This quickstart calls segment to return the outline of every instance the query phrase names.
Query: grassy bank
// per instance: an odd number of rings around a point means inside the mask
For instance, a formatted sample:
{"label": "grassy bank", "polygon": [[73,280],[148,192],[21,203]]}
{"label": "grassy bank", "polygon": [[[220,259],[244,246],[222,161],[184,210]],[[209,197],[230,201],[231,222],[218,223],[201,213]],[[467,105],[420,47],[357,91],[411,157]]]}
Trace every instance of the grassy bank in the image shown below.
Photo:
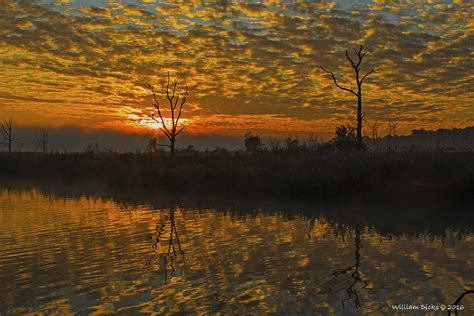
{"label": "grassy bank", "polygon": [[173,156],[165,154],[113,153],[62,153],[52,154],[26,153],[0,154],[0,176],[1,180],[18,179],[44,180],[71,183],[97,183],[113,190],[120,190],[142,192],[205,193],[228,195],[260,195],[286,197],[306,197],[326,199],[356,198],[365,199],[425,199],[474,200],[474,152],[402,153],[355,151],[335,151],[328,152],[303,150],[236,152],[221,151],[203,152],[190,151],[180,152]]}

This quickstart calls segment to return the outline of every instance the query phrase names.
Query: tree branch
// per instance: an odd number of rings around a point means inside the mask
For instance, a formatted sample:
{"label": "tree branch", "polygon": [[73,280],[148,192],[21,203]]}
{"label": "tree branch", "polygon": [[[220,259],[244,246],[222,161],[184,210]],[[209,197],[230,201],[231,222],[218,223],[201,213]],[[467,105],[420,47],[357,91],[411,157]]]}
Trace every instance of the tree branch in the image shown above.
{"label": "tree branch", "polygon": [[346,54],[346,58],[350,61],[352,67],[355,68],[356,68],[355,62],[353,61],[349,55],[347,49],[345,53]]}
{"label": "tree branch", "polygon": [[170,148],[171,146],[170,145],[162,144],[156,144],[156,146],[165,147],[166,147]]}
{"label": "tree branch", "polygon": [[179,98],[181,97],[178,95],[175,100],[173,108],[173,110],[175,110],[177,106]]}
{"label": "tree branch", "polygon": [[[153,87],[149,84],[148,87],[151,91],[153,95],[154,101],[153,106],[156,108],[161,121],[161,123],[163,127],[167,132],[169,134],[171,134],[166,125],[164,121],[163,116],[160,109],[160,105]],[[151,118],[159,123],[153,115],[149,115]]]}
{"label": "tree branch", "polygon": [[171,137],[171,133],[166,127],[164,124],[163,119],[160,120],[163,122],[160,122],[151,114],[149,115],[148,116],[157,123],[160,124],[160,123],[164,126],[159,129],[165,134],[165,137],[166,135],[169,139]]}
{"label": "tree branch", "polygon": [[366,53],[362,53],[363,47],[361,44],[360,47],[359,52],[357,52],[357,55],[359,59],[358,63],[356,64],[356,68],[359,68],[360,64],[361,64],[362,60]]}
{"label": "tree branch", "polygon": [[176,121],[177,124],[181,116],[183,107],[187,99],[188,92],[186,92],[181,102],[178,114]]}
{"label": "tree branch", "polygon": [[170,75],[168,70],[167,79],[166,94],[168,101],[169,99],[169,91]]}
{"label": "tree branch", "polygon": [[325,69],[323,66],[320,66],[321,69],[327,73],[331,74],[333,80],[335,85],[340,89],[347,91],[357,96],[358,96],[358,94],[352,90],[344,87],[340,85],[339,85],[333,72]]}
{"label": "tree branch", "polygon": [[362,83],[367,76],[375,71],[375,69],[372,69],[372,70],[365,74],[360,81]]}
{"label": "tree branch", "polygon": [[3,138],[7,139],[8,137],[9,139],[9,133],[6,128],[5,125],[2,124],[2,132],[1,130]]}
{"label": "tree branch", "polygon": [[[465,296],[469,294],[474,294],[474,290],[468,290],[464,289],[466,290],[450,305],[459,305],[459,304],[463,298]],[[452,311],[453,310],[449,310],[448,315],[449,316],[451,315]],[[456,310],[454,310],[455,315],[458,315],[458,311]]]}
{"label": "tree branch", "polygon": [[176,136],[178,136],[184,128],[185,127],[181,127],[177,133],[176,132]]}
{"label": "tree branch", "polygon": [[161,128],[160,129],[171,142],[172,137],[173,139],[172,135],[168,134],[168,133],[165,129]]}

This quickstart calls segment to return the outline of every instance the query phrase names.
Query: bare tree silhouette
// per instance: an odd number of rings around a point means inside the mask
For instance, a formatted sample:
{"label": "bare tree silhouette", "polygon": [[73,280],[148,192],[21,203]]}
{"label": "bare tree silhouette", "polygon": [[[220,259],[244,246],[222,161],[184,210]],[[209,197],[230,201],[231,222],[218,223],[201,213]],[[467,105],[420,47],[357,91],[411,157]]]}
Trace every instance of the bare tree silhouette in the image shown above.
{"label": "bare tree silhouette", "polygon": [[44,129],[42,129],[40,133],[36,138],[36,145],[37,147],[41,152],[46,154],[48,150],[48,143],[49,137],[47,131]]}
{"label": "bare tree silhouette", "polygon": [[376,121],[370,124],[369,125],[370,129],[371,127],[373,143],[374,149],[378,148],[377,147],[378,133],[379,122]]}
{"label": "bare tree silhouette", "polygon": [[389,121],[389,135],[393,137],[396,136],[396,129],[398,125],[397,123],[393,121]]}
{"label": "bare tree silhouette", "polygon": [[180,134],[184,127],[180,127],[180,121],[184,105],[185,105],[188,97],[194,88],[191,88],[187,85],[186,78],[183,78],[184,88],[181,93],[177,92],[179,81],[179,79],[174,79],[171,83],[170,74],[168,71],[166,87],[162,87],[162,90],[169,104],[170,120],[170,124],[166,124],[163,114],[163,109],[158,99],[157,93],[155,89],[150,83],[145,86],[152,92],[153,99],[152,104],[155,108],[159,118],[155,118],[155,113],[150,114],[149,117],[162,126],[159,128],[168,139],[171,144],[163,146],[170,147],[170,153],[174,154],[175,145],[177,136]]}
{"label": "bare tree silhouette", "polygon": [[361,64],[366,52],[362,52],[364,47],[361,44],[359,50],[354,49],[357,59],[356,61],[350,56],[347,49],[345,53],[347,59],[350,63],[354,71],[355,75],[355,79],[357,86],[357,91],[355,91],[351,88],[347,88],[339,84],[333,72],[321,66],[319,67],[325,72],[330,74],[337,88],[349,92],[353,94],[357,97],[357,128],[357,142],[360,148],[362,145],[362,133],[363,123],[362,100],[362,85],[367,76],[374,72],[375,68],[371,70],[364,75],[360,75],[361,68]]}
{"label": "bare tree silhouette", "polygon": [[12,146],[13,142],[18,140],[18,138],[14,137],[13,134],[13,122],[11,117],[8,119],[4,119],[4,121],[1,126],[1,133],[3,141],[0,144],[1,145],[5,146],[8,150],[10,154],[12,150]]}
{"label": "bare tree silhouette", "polygon": [[393,122],[394,121],[389,121],[389,134],[391,137],[391,146],[393,149],[394,145],[394,138],[396,135],[396,133],[397,123]]}

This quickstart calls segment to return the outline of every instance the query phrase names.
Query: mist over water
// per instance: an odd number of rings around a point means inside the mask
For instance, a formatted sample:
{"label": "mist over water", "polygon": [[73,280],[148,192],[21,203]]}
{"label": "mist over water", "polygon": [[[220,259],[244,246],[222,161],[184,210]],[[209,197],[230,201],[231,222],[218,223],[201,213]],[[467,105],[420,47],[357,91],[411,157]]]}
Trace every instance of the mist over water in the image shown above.
{"label": "mist over water", "polygon": [[[400,227],[390,229],[400,233],[391,233],[363,220],[358,223],[335,219],[327,212],[288,213],[265,211],[246,212],[229,205],[227,210],[202,207],[198,208],[182,207],[177,199],[172,207],[157,207],[152,204],[85,196],[63,197],[34,190],[3,190],[0,194],[0,221],[3,227],[0,233],[0,313],[5,314],[22,314],[30,312],[55,313],[175,313],[179,312],[241,314],[247,313],[348,314],[392,314],[392,304],[450,304],[467,288],[474,288],[474,234],[467,230],[448,224],[442,231],[416,230]],[[471,312],[474,307],[474,298],[466,296],[461,303]]]}
{"label": "mist over water", "polygon": [[[147,151],[150,139],[156,137],[160,144],[167,144],[167,139],[158,131],[151,130],[147,133],[141,132],[128,132],[111,129],[84,129],[72,126],[56,127],[52,127],[44,128],[40,126],[36,127],[15,126],[15,135],[18,139],[14,144],[14,150],[27,151],[38,151],[37,138],[43,129],[48,133],[49,150],[58,151],[76,152],[84,151],[90,145],[97,145],[99,150],[110,150],[124,152]],[[177,144],[177,149],[184,149],[191,145],[196,149],[200,150],[213,149],[217,147],[224,147],[231,150],[239,149],[243,149],[243,141],[241,137],[233,135],[207,134],[192,134],[184,130]]]}

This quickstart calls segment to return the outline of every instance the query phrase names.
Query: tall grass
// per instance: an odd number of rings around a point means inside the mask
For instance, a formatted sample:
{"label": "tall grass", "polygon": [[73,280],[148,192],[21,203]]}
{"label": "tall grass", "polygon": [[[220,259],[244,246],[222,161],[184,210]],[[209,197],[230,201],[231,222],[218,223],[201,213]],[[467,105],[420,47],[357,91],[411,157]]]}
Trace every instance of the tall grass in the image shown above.
{"label": "tall grass", "polygon": [[232,152],[221,150],[208,152],[184,151],[171,156],[165,153],[152,154],[134,153],[59,153],[48,154],[24,153],[0,154],[0,178],[4,180],[13,179],[32,179],[79,183],[97,182],[115,190],[149,192],[167,191],[177,193],[207,193],[225,195],[257,195],[287,197],[307,197],[327,199],[355,198],[366,199],[388,198],[399,199],[437,199],[474,200],[474,152],[403,153],[352,151],[322,151],[301,149],[247,152]]}

